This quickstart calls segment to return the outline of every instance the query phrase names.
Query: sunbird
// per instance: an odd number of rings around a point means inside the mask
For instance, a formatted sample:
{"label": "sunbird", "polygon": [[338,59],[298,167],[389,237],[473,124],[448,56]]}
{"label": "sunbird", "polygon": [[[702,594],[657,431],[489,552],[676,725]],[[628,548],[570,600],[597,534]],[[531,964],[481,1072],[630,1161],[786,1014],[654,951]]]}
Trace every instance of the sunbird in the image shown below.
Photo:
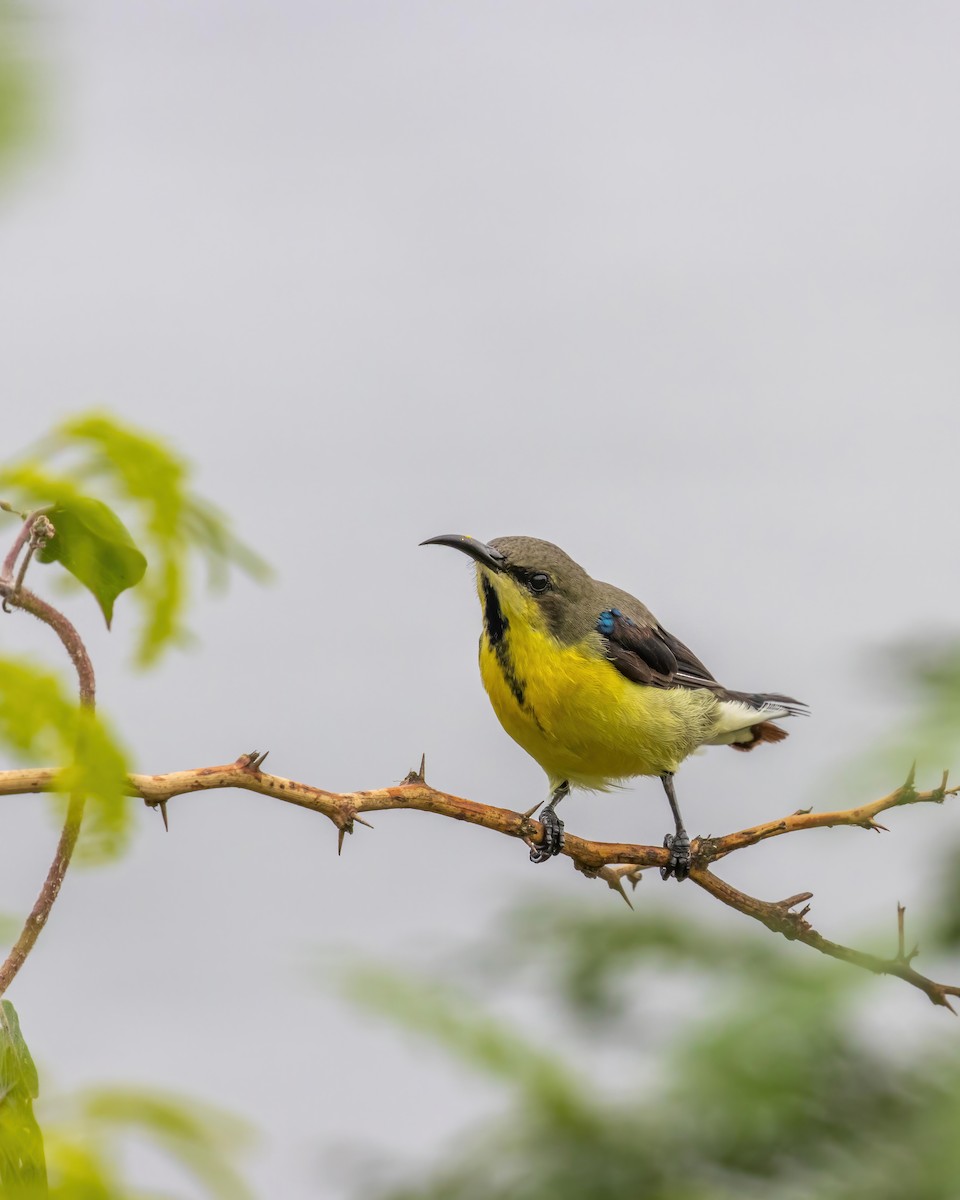
{"label": "sunbird", "polygon": [[734,692],[722,686],[684,644],[663,628],[646,606],[625,591],[592,578],[556,544],[528,537],[501,537],[486,543],[464,534],[434,536],[422,543],[453,547],[474,559],[483,619],[479,658],[482,681],[503,729],[547,772],[551,793],[539,816],[543,829],[542,842],[531,849],[530,859],[538,864],[562,852],[564,826],[554,809],[573,787],[602,792],[636,776],[659,776],[671,808],[676,830],[663,840],[671,855],[661,877],[685,879],[691,866],[690,842],[677,801],[672,778],[683,760],[702,745],[729,745],[741,751],[788,736],[773,720],[806,712],[807,705],[783,694]]}

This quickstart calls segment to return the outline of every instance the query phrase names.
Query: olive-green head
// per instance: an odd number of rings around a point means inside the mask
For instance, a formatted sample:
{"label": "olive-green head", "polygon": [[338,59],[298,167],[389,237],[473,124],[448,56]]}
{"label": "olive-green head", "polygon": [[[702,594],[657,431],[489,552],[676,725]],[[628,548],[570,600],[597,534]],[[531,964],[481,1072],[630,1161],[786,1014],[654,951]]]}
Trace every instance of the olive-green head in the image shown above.
{"label": "olive-green head", "polygon": [[476,561],[478,589],[488,630],[497,619],[497,611],[509,621],[523,621],[550,632],[562,642],[577,642],[594,628],[599,613],[596,582],[559,547],[550,542],[523,536],[498,537],[486,544],[468,535],[440,535],[420,543],[446,545],[467,554]]}

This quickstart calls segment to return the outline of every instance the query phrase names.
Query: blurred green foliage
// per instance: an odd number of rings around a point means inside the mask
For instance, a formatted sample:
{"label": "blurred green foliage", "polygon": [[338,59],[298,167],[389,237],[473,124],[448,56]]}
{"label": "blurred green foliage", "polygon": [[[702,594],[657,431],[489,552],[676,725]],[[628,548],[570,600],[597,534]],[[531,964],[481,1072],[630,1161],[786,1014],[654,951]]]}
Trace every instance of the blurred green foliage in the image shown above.
{"label": "blurred green foliage", "polygon": [[[223,586],[232,565],[261,581],[269,577],[267,564],[232,533],[228,517],[192,491],[190,465],[162,440],[126,426],[107,414],[95,413],[68,419],[37,444],[28,456],[0,470],[0,484],[5,499],[24,509],[60,504],[74,514],[72,533],[90,538],[90,520],[75,519],[81,504],[88,519],[93,511],[90,498],[115,503],[133,527],[133,539],[116,517],[113,526],[100,510],[100,565],[94,592],[109,621],[114,596],[102,581],[105,573],[120,571],[116,582],[131,587],[141,549],[146,557],[146,573],[131,593],[143,615],[137,650],[138,663],[150,666],[168,646],[187,641],[186,616],[190,559],[197,558],[205,565],[211,585]],[[89,580],[75,571],[88,587]]]}
{"label": "blurred green foliage", "polygon": [[[407,1182],[362,1177],[357,1194],[382,1200],[677,1200],[852,1200],[902,1197],[953,1200],[960,1195],[960,1056],[956,1044],[914,1048],[909,1056],[861,1031],[860,1016],[873,977],[826,961],[751,929],[693,926],[662,911],[636,914],[543,899],[504,918],[496,945],[473,949],[466,980],[455,990],[444,980],[363,967],[347,973],[347,993],[357,1003],[432,1042],[464,1066],[496,1078],[506,1093],[506,1111],[449,1148],[445,1161]],[[495,1016],[499,1001],[527,979],[541,1018]]]}
{"label": "blurred green foliage", "polygon": [[188,1195],[220,1200],[244,1200],[253,1195],[235,1164],[254,1139],[246,1124],[213,1108],[184,1098],[133,1088],[98,1088],[52,1102],[43,1136],[32,1113],[39,1089],[37,1072],[20,1031],[17,1015],[9,1001],[3,1000],[0,1009],[0,1196],[9,1200],[133,1200],[161,1195],[155,1189],[143,1190],[133,1185],[123,1168],[125,1144],[133,1137],[152,1144],[191,1184]]}
{"label": "blurred green foliage", "polygon": [[134,1188],[122,1169],[123,1146],[132,1136],[150,1143],[193,1184],[188,1192],[219,1200],[246,1200],[253,1195],[237,1166],[256,1139],[247,1124],[215,1108],[187,1098],[136,1088],[91,1089],[59,1103],[60,1115],[55,1112],[45,1134],[52,1200],[116,1200],[159,1195],[153,1187],[148,1192]]}
{"label": "blurred green foliage", "polygon": [[98,862],[117,857],[127,845],[131,826],[131,808],[127,800],[126,779],[129,769],[126,755],[102,716],[80,706],[59,677],[25,660],[7,657],[0,659],[0,743],[34,766],[68,764],[57,773],[58,796],[83,795],[89,803],[76,854],[86,862]]}
{"label": "blurred green foliage", "polygon": [[928,773],[942,771],[952,760],[960,739],[960,641],[954,637],[931,637],[903,643],[888,650],[882,661],[884,673],[891,686],[911,709],[909,716],[894,729],[882,745],[868,752],[867,758],[873,770],[894,769],[899,772],[915,760],[920,770]]}
{"label": "blurred green foliage", "polygon": [[24,56],[23,14],[10,0],[0,0],[0,178],[13,150],[23,143],[31,131],[34,119],[34,101],[35,95],[31,74]]}
{"label": "blurred green foliage", "polygon": [[[263,579],[266,565],[234,537],[224,516],[190,491],[188,466],[169,447],[102,414],[67,420],[23,459],[0,471],[0,486],[20,510],[42,508],[57,532],[36,553],[37,563],[58,562],[94,594],[109,624],[117,595],[133,587],[145,614],[137,654],[142,664],[152,663],[167,646],[183,639],[189,559],[197,556],[206,564],[213,584],[223,584],[231,564]],[[252,1194],[234,1165],[251,1138],[248,1128],[219,1112],[190,1101],[140,1089],[99,1089],[47,1108],[43,1136],[32,1113],[39,1082],[12,1006],[5,1000],[0,1015],[0,1194],[13,1200],[117,1200],[160,1193],[137,1190],[124,1175],[125,1143],[148,1140],[194,1184],[188,1193],[223,1200],[242,1200]],[[88,802],[77,855],[96,862],[119,855],[129,839],[131,811],[126,792],[127,758],[104,719],[79,703],[58,676],[21,659],[0,657],[0,743],[34,766],[66,764],[56,773],[59,796],[83,796]],[[149,563],[118,516],[98,497],[103,492],[131,515],[139,538],[149,551]],[[11,544],[18,527],[10,522]]]}

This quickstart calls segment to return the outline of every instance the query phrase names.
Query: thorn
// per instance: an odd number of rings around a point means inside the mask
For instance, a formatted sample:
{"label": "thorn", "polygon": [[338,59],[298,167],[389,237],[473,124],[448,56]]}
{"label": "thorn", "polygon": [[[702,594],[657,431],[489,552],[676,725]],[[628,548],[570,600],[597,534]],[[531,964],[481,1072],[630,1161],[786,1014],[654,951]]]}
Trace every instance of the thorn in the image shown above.
{"label": "thorn", "polygon": [[352,819],[353,821],[371,829],[375,828],[373,824],[368,821],[357,815],[354,815]]}
{"label": "thorn", "polygon": [[425,752],[422,752],[419,770],[411,769],[402,781],[404,784],[426,784],[425,775]]}
{"label": "thorn", "polygon": [[907,779],[905,781],[900,790],[904,792],[910,793],[914,791],[915,780],[916,776],[916,760],[914,760],[908,773]]}
{"label": "thorn", "polygon": [[532,807],[521,814],[524,819],[530,819],[546,801],[539,801]]}
{"label": "thorn", "polygon": [[797,809],[792,815],[807,815],[813,811],[813,806],[811,805],[810,807]]}
{"label": "thorn", "polygon": [[338,842],[337,851],[339,857],[342,852],[342,848],[345,834],[347,831],[346,827],[342,826],[338,828]]}
{"label": "thorn", "polygon": [[611,884],[611,886],[623,899],[631,911],[634,911],[634,906],[630,898],[626,892],[623,886],[622,878],[617,878],[616,882]]}
{"label": "thorn", "polygon": [[162,800],[158,802],[157,806],[160,812],[166,832],[169,832],[169,826],[167,810],[167,800]]}
{"label": "thorn", "polygon": [[269,751],[261,753],[256,750],[239,756],[235,763],[236,766],[243,770],[257,772],[268,755]]}

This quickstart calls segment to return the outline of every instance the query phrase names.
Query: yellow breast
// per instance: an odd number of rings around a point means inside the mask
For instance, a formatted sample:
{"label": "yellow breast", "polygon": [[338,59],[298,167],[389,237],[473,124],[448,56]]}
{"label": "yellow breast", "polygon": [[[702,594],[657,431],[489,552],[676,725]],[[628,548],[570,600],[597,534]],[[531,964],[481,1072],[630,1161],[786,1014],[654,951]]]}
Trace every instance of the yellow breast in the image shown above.
{"label": "yellow breast", "polygon": [[553,786],[565,779],[575,786],[603,790],[618,780],[676,770],[682,760],[707,739],[715,721],[716,700],[709,692],[641,686],[628,680],[604,657],[599,635],[592,635],[578,645],[563,645],[547,631],[514,621],[495,647],[485,633],[480,644],[480,673],[496,714],[507,733],[544,768]]}

